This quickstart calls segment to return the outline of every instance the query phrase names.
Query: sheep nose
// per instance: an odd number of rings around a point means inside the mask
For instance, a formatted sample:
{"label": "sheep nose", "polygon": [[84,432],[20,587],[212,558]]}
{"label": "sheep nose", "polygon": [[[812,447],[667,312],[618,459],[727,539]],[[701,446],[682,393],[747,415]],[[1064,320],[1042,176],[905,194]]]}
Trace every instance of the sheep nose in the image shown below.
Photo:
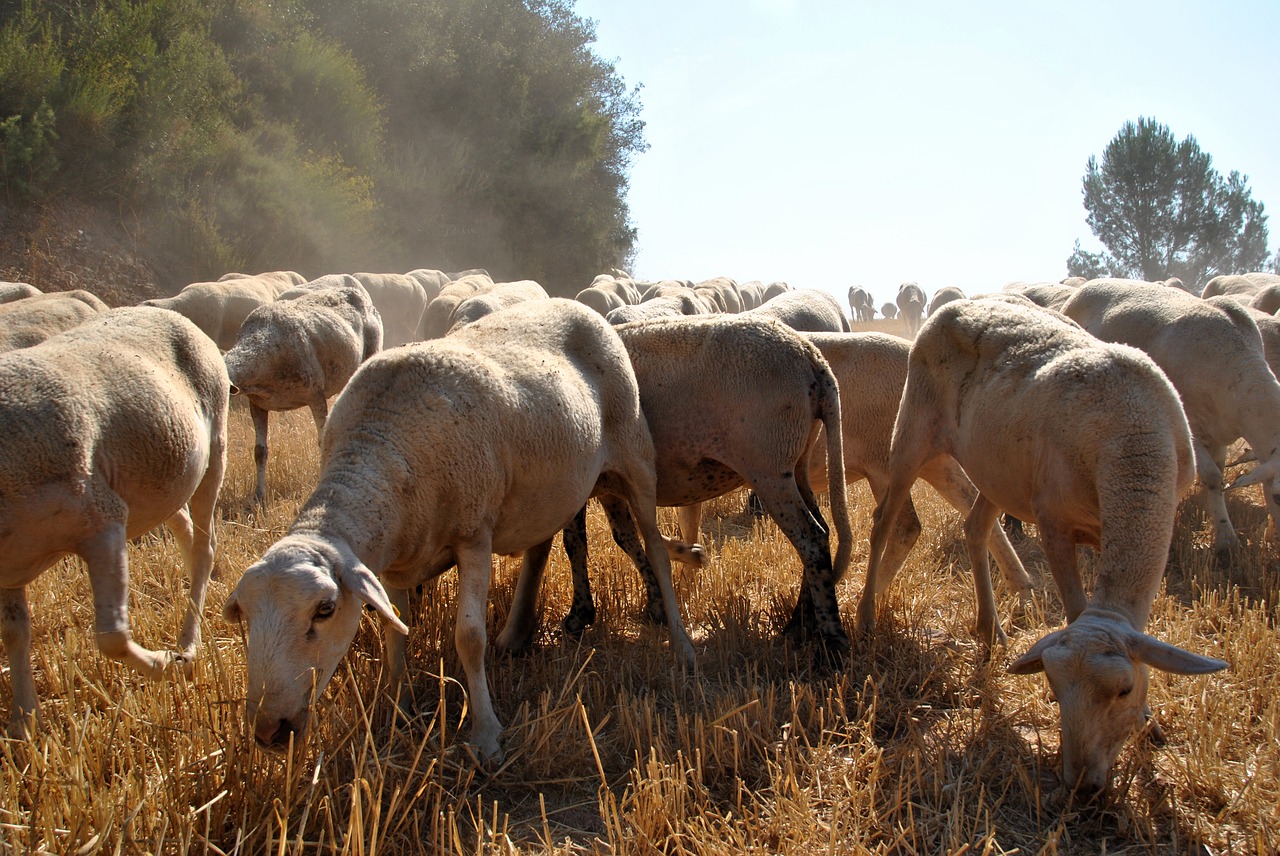
{"label": "sheep nose", "polygon": [[255,730],[255,739],[260,748],[272,750],[287,749],[291,738],[297,732],[294,726],[287,718],[282,718],[276,721],[259,724]]}

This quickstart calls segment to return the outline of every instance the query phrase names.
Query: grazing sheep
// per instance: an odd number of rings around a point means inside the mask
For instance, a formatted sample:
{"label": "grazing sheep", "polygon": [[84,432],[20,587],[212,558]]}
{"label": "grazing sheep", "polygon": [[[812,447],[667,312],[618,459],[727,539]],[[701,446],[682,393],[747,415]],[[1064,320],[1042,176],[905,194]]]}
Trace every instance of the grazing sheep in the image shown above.
{"label": "grazing sheep", "polygon": [[0,281],[0,304],[8,303],[43,294],[41,290],[27,283],[21,282],[6,282]]}
{"label": "grazing sheep", "polygon": [[965,299],[965,295],[963,291],[956,287],[944,287],[936,291],[928,307],[928,314],[931,315],[938,311],[941,307],[952,301]]}
{"label": "grazing sheep", "polygon": [[433,293],[423,284],[423,280],[431,282],[430,276],[414,276],[409,274],[356,272],[352,275],[365,289],[380,315],[383,325],[383,349],[397,347],[417,340],[423,314],[438,289]]}
{"label": "grazing sheep", "polygon": [[496,283],[492,289],[465,299],[455,308],[448,333],[450,334],[482,317],[531,300],[545,300],[550,297],[542,286],[531,280],[521,280],[513,282]]}
{"label": "grazing sheep", "polygon": [[327,399],[339,393],[360,364],[382,349],[382,322],[368,294],[356,279],[349,275],[329,275],[284,293],[283,299],[258,307],[245,320],[239,336],[225,358],[234,394],[243,394],[248,399],[255,432],[254,456],[257,469],[255,500],[258,505],[265,503],[265,477],[268,454],[268,412],[310,407],[318,434],[322,433],[328,412]]}
{"label": "grazing sheep", "polygon": [[1161,367],[1180,394],[1192,432],[1197,474],[1203,486],[1202,502],[1215,527],[1214,549],[1221,555],[1240,543],[1226,510],[1223,473],[1230,445],[1243,436],[1262,463],[1235,486],[1265,482],[1264,497],[1273,522],[1280,523],[1280,504],[1275,495],[1275,479],[1280,473],[1280,386],[1266,361],[1262,340],[1250,310],[1228,295],[1203,300],[1177,290],[1114,280],[1095,280],[1085,285],[1061,311],[1101,340],[1131,345],[1144,351]]}
{"label": "grazing sheep", "polygon": [[[719,314],[710,316],[659,320],[617,327],[639,384],[641,405],[653,437],[656,460],[658,506],[677,506],[683,541],[697,542],[702,503],[745,484],[752,488],[802,559],[803,581],[795,613],[784,632],[793,636],[814,633],[833,651],[848,651],[848,636],[840,622],[834,587],[850,565],[852,535],[847,507],[840,425],[840,404],[835,378],[815,347],[781,323],[744,314]],[[833,566],[828,532],[809,483],[808,461],[817,437],[817,423],[826,427],[831,505],[839,540]],[[574,634],[590,624],[595,616],[584,557],[577,561],[570,553],[574,576],[574,602],[564,627]],[[628,546],[625,515],[610,514],[616,541],[631,554],[644,577],[646,567]],[[648,578],[650,620],[662,621],[660,589]]]}
{"label": "grazing sheep", "polygon": [[438,295],[430,301],[422,316],[418,339],[424,341],[443,337],[452,325],[453,312],[462,301],[474,295],[483,293],[493,288],[495,283],[487,274],[477,273],[469,273],[454,280],[442,287]]}
{"label": "grazing sheep", "polygon": [[108,310],[106,304],[86,291],[44,294],[5,304],[0,304],[0,352],[34,346],[57,334],[73,328],[89,318]]}
{"label": "grazing sheep", "polygon": [[642,527],[648,559],[658,572],[675,653],[691,663],[694,649],[682,626],[657,523],[653,447],[625,350],[617,336],[596,313],[570,300],[530,301],[482,319],[445,338],[384,353],[364,364],[335,403],[324,441],[320,482],[285,535],[248,569],[223,607],[227,620],[247,622],[248,714],[259,745],[279,749],[302,737],[308,725],[310,698],[322,691],[354,637],[365,603],[382,614],[395,680],[405,675],[405,627],[396,612],[407,607],[407,591],[457,564],[459,601],[455,641],[466,672],[473,721],[471,743],[486,758],[501,758],[501,725],[493,709],[485,675],[486,617],[493,555],[526,552],[512,610],[497,645],[511,648],[529,639],[538,585],[554,537],[593,494],[621,495]]}
{"label": "grazing sheep", "polygon": [[896,304],[892,303],[884,303],[881,308],[881,313],[885,319],[892,320],[897,317],[898,311]]}
{"label": "grazing sheep", "polygon": [[851,286],[848,291],[848,300],[853,319],[861,323],[873,321],[875,312],[872,295],[866,290],[857,286]]}
{"label": "grazing sheep", "polygon": [[241,327],[248,315],[260,306],[271,303],[286,289],[305,282],[305,278],[293,271],[274,271],[256,275],[228,274],[218,281],[193,283],[185,287],[173,297],[143,301],[142,305],[170,309],[190,319],[224,351],[229,350],[235,343]]}
{"label": "grazing sheep", "polygon": [[795,289],[770,299],[756,309],[748,311],[754,317],[772,318],[799,332],[850,332],[849,322],[836,298],[827,292],[815,289]]}
{"label": "grazing sheep", "polygon": [[[153,678],[170,675],[172,666],[188,667],[199,644],[201,610],[213,565],[215,505],[225,466],[228,378],[218,350],[192,323],[174,313],[133,306],[108,312],[32,347],[0,354],[0,419],[7,437],[0,456],[0,636],[9,658],[13,703],[8,732],[21,737],[39,706],[30,658],[31,635],[26,586],[64,555],[79,555],[85,562],[93,592],[96,642],[101,653]],[[175,653],[147,650],[132,640],[128,620],[127,542],[162,524],[171,530],[183,552],[190,575],[188,606]]]}
{"label": "grazing sheep", "polygon": [[895,302],[901,316],[905,323],[908,338],[913,338],[919,330],[926,303],[924,292],[916,283],[908,282],[900,286]]}
{"label": "grazing sheep", "polygon": [[[890,534],[919,470],[938,455],[953,455],[980,492],[964,524],[978,599],[978,630],[989,643],[1001,638],[984,545],[1000,508],[1037,523],[1069,624],[1037,641],[1009,670],[1020,675],[1044,670],[1060,706],[1064,781],[1087,794],[1105,787],[1114,757],[1144,717],[1148,665],[1174,673],[1201,673],[1224,668],[1226,663],[1186,652],[1143,633],[1167,561],[1177,504],[1195,474],[1190,434],[1176,391],[1152,360],[1137,349],[1103,342],[1046,312],[1008,302],[983,299],[953,302],[925,323],[911,350],[907,379],[891,446],[889,483],[875,513],[866,586],[858,606],[858,629],[867,631],[875,624],[875,600],[890,581],[881,573]],[[1086,595],[1076,562],[1076,543],[1090,543],[1099,549],[1097,579],[1091,596]]]}

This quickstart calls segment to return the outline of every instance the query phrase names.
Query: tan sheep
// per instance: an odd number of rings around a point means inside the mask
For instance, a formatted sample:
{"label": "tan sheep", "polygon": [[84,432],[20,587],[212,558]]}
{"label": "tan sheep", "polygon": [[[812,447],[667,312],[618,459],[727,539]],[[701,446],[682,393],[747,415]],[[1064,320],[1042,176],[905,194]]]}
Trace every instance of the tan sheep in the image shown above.
{"label": "tan sheep", "polygon": [[324,441],[320,482],[286,534],[246,571],[224,606],[225,617],[247,623],[248,715],[260,746],[279,749],[301,741],[310,719],[310,701],[322,691],[353,640],[365,603],[382,614],[395,680],[405,676],[405,627],[396,612],[407,607],[407,591],[457,564],[459,601],[455,640],[466,673],[473,721],[471,742],[484,758],[501,758],[501,725],[492,707],[485,671],[486,623],[493,554],[525,553],[513,605],[498,646],[528,639],[539,584],[553,538],[593,494],[621,495],[643,528],[647,557],[660,578],[675,653],[687,663],[693,659],[693,646],[681,623],[657,524],[653,447],[625,349],[600,315],[570,300],[531,301],[477,321],[446,338],[385,352],[364,365],[335,403]]}
{"label": "tan sheep", "polygon": [[[1226,662],[1189,653],[1143,633],[1167,560],[1177,505],[1194,474],[1190,432],[1175,390],[1151,359],[1135,348],[1105,343],[1043,311],[1009,302],[981,299],[951,303],[923,325],[910,353],[908,376],[892,440],[889,484],[875,512],[866,585],[858,605],[858,629],[868,631],[875,625],[875,596],[886,588],[884,555],[891,533],[919,470],[938,455],[952,455],[962,466],[980,493],[964,524],[977,592],[979,633],[991,643],[1000,637],[987,561],[986,538],[1001,509],[1037,524],[1069,624],[1041,639],[1009,668],[1018,675],[1044,671],[1060,705],[1064,782],[1088,795],[1107,785],[1111,765],[1126,740],[1144,721],[1149,666],[1176,673],[1202,673],[1226,667]],[[1093,594],[1086,595],[1076,561],[1077,542],[1100,549]]]}
{"label": "tan sheep", "polygon": [[106,304],[87,291],[78,290],[71,292],[57,292],[39,295],[10,303],[0,304],[0,351],[30,347],[78,325],[89,318],[108,310]]}
{"label": "tan sheep", "polygon": [[41,290],[25,282],[6,282],[0,281],[0,304],[8,303],[43,294]]}
{"label": "tan sheep", "polygon": [[[25,734],[38,703],[30,656],[31,635],[26,586],[62,557],[75,554],[85,561],[93,593],[95,638],[100,652],[152,678],[170,675],[173,665],[189,666],[199,644],[201,611],[213,565],[215,505],[225,466],[228,378],[218,349],[194,325],[172,312],[136,307],[110,311],[35,346],[0,354],[0,416],[7,438],[0,456],[0,636],[9,657],[13,700],[9,729],[14,736]],[[129,631],[127,542],[162,524],[171,530],[182,550],[191,576],[186,609],[176,652],[151,651],[134,642]]]}
{"label": "tan sheep", "polygon": [[772,318],[799,332],[850,332],[850,322],[836,298],[827,292],[816,289],[795,289],[776,296],[748,312],[754,317]]}
{"label": "tan sheep", "polygon": [[143,305],[169,309],[183,315],[192,321],[224,351],[228,350],[234,345],[242,324],[251,312],[263,305],[271,303],[286,289],[306,281],[304,277],[292,271],[273,271],[256,275],[228,274],[218,281],[193,283],[183,288],[177,295],[166,298],[143,301]]}
{"label": "tan sheep", "polygon": [[898,314],[904,321],[908,338],[914,338],[920,327],[926,306],[926,301],[923,290],[914,282],[907,282],[900,286],[895,302],[898,309]]}
{"label": "tan sheep", "polygon": [[232,348],[224,355],[234,393],[247,397],[255,430],[254,458],[257,470],[255,500],[258,505],[265,503],[265,477],[268,455],[268,412],[310,407],[319,437],[323,431],[328,412],[327,399],[339,393],[361,363],[382,349],[382,321],[364,287],[351,275],[330,275],[282,293],[281,299],[261,306],[248,315]]}
{"label": "tan sheep", "polygon": [[530,279],[511,282],[495,283],[493,288],[482,293],[474,295],[463,300],[455,308],[450,320],[449,335],[482,317],[531,300],[546,300],[549,296],[542,286]]}

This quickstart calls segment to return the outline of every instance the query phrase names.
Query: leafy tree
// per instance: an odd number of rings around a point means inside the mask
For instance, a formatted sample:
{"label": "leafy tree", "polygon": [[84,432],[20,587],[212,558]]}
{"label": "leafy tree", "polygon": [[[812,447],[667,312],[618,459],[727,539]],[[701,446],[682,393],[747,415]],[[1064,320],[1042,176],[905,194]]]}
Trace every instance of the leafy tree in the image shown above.
{"label": "leafy tree", "polygon": [[1212,160],[1191,135],[1178,143],[1169,128],[1152,119],[1140,118],[1136,123],[1127,121],[1103,152],[1101,162],[1091,155],[1083,181],[1083,196],[1089,226],[1107,250],[1104,254],[1087,253],[1077,245],[1067,264],[1070,272],[1105,269],[1111,275],[1156,280],[1176,275],[1189,283],[1200,283],[1213,275],[1258,270],[1267,258],[1267,226],[1263,204],[1253,199],[1245,176],[1233,171],[1225,179],[1212,167]]}

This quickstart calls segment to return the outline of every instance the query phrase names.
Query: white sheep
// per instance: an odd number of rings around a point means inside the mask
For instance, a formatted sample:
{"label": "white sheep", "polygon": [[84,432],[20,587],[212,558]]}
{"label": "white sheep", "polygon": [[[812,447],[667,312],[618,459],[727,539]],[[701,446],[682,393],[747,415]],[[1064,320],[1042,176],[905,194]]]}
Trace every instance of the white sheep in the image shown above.
{"label": "white sheep", "polygon": [[1219,275],[1210,279],[1200,294],[1205,299],[1216,296],[1230,296],[1247,305],[1259,291],[1270,285],[1280,284],[1280,276],[1263,272],[1253,272],[1239,275]]}
{"label": "white sheep", "polygon": [[965,295],[963,291],[957,287],[949,286],[937,290],[929,304],[928,309],[928,314],[931,315],[937,311],[946,304],[955,300],[965,299]]}
{"label": "white sheep", "polygon": [[774,297],[749,312],[754,317],[772,318],[799,332],[850,332],[850,322],[836,298],[827,292],[817,289],[795,289]]}
{"label": "white sheep", "polygon": [[452,324],[452,315],[457,306],[464,300],[472,296],[492,289],[495,283],[487,273],[474,273],[461,276],[443,286],[438,294],[428,305],[422,317],[418,340],[423,341],[444,337]]}
{"label": "white sheep", "polygon": [[921,322],[926,306],[926,301],[923,290],[914,282],[907,282],[900,286],[895,302],[900,316],[905,323],[908,338],[913,338],[919,330]]}
{"label": "white sheep", "polygon": [[[720,314],[655,320],[617,327],[639,384],[641,404],[654,441],[658,505],[676,507],[683,543],[692,544],[699,538],[701,503],[744,485],[751,487],[801,558],[803,574],[798,603],[784,634],[795,637],[814,634],[835,653],[849,650],[848,636],[840,622],[834,587],[850,565],[852,537],[846,498],[840,425],[840,400],[835,378],[815,346],[779,322],[743,314]],[[839,542],[833,564],[829,535],[810,484],[808,464],[820,424],[829,429],[826,440],[832,514]],[[571,553],[575,598],[564,627],[573,634],[591,623],[594,613],[584,558],[577,562]],[[655,622],[663,618],[658,580],[644,579],[649,593],[647,616]],[[625,550],[626,521],[611,513],[615,538]],[[647,570],[631,549],[642,576]]]}
{"label": "white sheep", "polygon": [[716,311],[730,313],[738,313],[743,311],[743,305],[736,281],[730,278],[721,276],[696,283],[693,288],[694,292]]}
{"label": "white sheep", "polygon": [[387,352],[365,363],[335,403],[325,436],[320,482],[286,534],[246,571],[223,607],[227,619],[247,622],[248,715],[260,746],[282,748],[304,736],[311,698],[322,691],[354,637],[364,603],[382,615],[396,680],[405,675],[405,626],[396,613],[407,606],[407,590],[457,564],[459,600],[455,641],[466,672],[473,720],[471,743],[486,758],[499,758],[501,725],[493,709],[485,675],[486,619],[493,554],[526,553],[512,609],[498,646],[528,639],[538,587],[553,538],[594,493],[621,494],[642,526],[647,556],[661,580],[674,652],[690,663],[694,648],[680,621],[669,566],[657,526],[653,447],[626,352],[617,336],[596,313],[570,300],[531,301],[479,320],[448,337]]}
{"label": "white sheep", "polygon": [[248,399],[255,432],[254,458],[257,470],[255,500],[258,505],[265,503],[265,477],[268,454],[268,412],[310,407],[319,437],[328,415],[327,399],[339,392],[362,362],[382,349],[382,321],[364,287],[351,275],[330,275],[282,293],[281,299],[261,306],[248,315],[232,348],[224,355],[234,394],[242,394]]}
{"label": "white sheep", "polygon": [[0,351],[30,347],[78,325],[89,318],[108,310],[106,304],[87,291],[79,290],[72,292],[57,292],[39,295],[10,303],[0,304]]}
{"label": "white sheep", "polygon": [[886,302],[881,308],[881,313],[885,319],[892,320],[896,318],[898,314],[898,309],[895,303]]}
{"label": "white sheep", "polygon": [[421,320],[426,308],[439,291],[438,285],[433,292],[428,286],[435,286],[435,278],[425,269],[404,274],[356,272],[352,275],[365,289],[380,315],[383,325],[383,348],[390,348],[416,341],[420,330]]}
{"label": "white sheep", "polygon": [[596,277],[588,287],[578,292],[574,299],[605,316],[614,309],[627,305],[634,305],[640,302],[640,292],[635,282],[629,279],[620,279],[608,274],[601,274]]}
{"label": "white sheep", "polygon": [[1193,435],[1196,471],[1204,489],[1202,500],[1215,528],[1214,549],[1222,554],[1240,542],[1227,513],[1224,495],[1223,471],[1229,446],[1243,436],[1262,463],[1237,486],[1265,482],[1264,496],[1273,521],[1280,521],[1280,504],[1274,496],[1275,478],[1280,475],[1280,384],[1268,366],[1258,328],[1249,309],[1227,295],[1200,299],[1179,290],[1126,281],[1096,280],[1086,284],[1064,305],[1062,312],[1101,340],[1134,346],[1146,352],[1167,375],[1181,397]]}
{"label": "white sheep", "polygon": [[[35,346],[0,354],[0,421],[7,437],[0,454],[0,636],[9,658],[13,699],[9,733],[23,736],[39,706],[30,658],[31,638],[26,586],[63,556],[75,554],[85,561],[93,593],[95,638],[100,651],[152,678],[170,675],[171,667],[189,665],[199,644],[201,611],[213,565],[215,506],[225,467],[228,378],[218,350],[193,324],[169,311],[136,307],[110,311]],[[127,542],[162,524],[172,531],[186,559],[191,578],[177,652],[148,651],[131,639],[128,617]]]}
{"label": "white sheep", "polygon": [[639,304],[620,307],[611,311],[605,316],[609,323],[616,326],[622,324],[642,321],[687,316],[718,314],[721,310],[713,303],[708,302],[705,291],[700,294],[691,288],[659,283],[657,287],[648,289]]}
{"label": "white sheep", "polygon": [[449,334],[485,316],[531,300],[546,300],[549,296],[543,287],[533,280],[520,280],[512,282],[495,283],[493,289],[468,297],[456,306],[450,320]]}
{"label": "white sheep", "polygon": [[274,271],[256,275],[232,273],[215,282],[200,282],[187,285],[178,294],[168,298],[145,300],[142,304],[176,311],[192,321],[224,351],[229,350],[234,344],[244,321],[252,311],[263,305],[272,303],[285,289],[306,282],[303,276],[291,271]]}
{"label": "white sheep", "polygon": [[1005,293],[1021,295],[1035,304],[1043,308],[1058,311],[1078,289],[1078,285],[1069,285],[1043,282],[1039,283],[1011,282],[1002,288]]}
{"label": "white sheep", "polygon": [[[1037,524],[1069,624],[1039,640],[1009,668],[1018,675],[1044,671],[1060,705],[1064,782],[1088,794],[1105,787],[1115,755],[1144,719],[1148,666],[1184,675],[1224,669],[1226,662],[1189,653],[1143,633],[1167,560],[1177,505],[1194,474],[1190,431],[1174,388],[1150,358],[1135,348],[1102,342],[1050,313],[1006,301],[980,299],[950,303],[924,324],[911,349],[907,380],[892,440],[889,483],[875,512],[866,585],[858,605],[858,628],[865,631],[874,626],[876,595],[886,588],[884,556],[891,533],[919,470],[939,454],[955,457],[980,493],[964,523],[978,600],[978,630],[989,643],[1000,638],[985,543],[1001,508]],[[1075,558],[1077,542],[1099,548],[1097,576],[1092,595],[1086,595]]]}
{"label": "white sheep", "polygon": [[8,282],[0,281],[0,304],[16,301],[42,294],[41,290],[25,282]]}

